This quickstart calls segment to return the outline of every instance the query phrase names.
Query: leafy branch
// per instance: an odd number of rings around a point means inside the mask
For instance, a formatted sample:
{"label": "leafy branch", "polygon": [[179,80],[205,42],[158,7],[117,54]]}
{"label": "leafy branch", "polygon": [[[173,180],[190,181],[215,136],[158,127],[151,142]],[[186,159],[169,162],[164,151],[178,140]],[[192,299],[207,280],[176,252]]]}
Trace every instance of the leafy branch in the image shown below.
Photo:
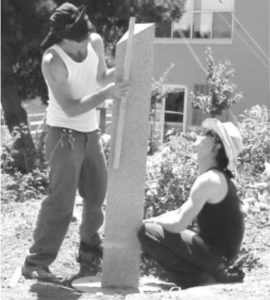
{"label": "leafy branch", "polygon": [[233,68],[231,68],[231,64],[228,60],[224,63],[216,63],[214,59],[212,51],[209,46],[206,51],[207,72],[207,81],[209,88],[209,93],[207,94],[197,93],[191,92],[190,97],[193,107],[197,108],[206,113],[208,113],[212,116],[221,115],[223,111],[227,110],[234,104],[241,100],[243,96],[241,92],[236,93],[237,85],[231,81],[234,76],[235,72]]}

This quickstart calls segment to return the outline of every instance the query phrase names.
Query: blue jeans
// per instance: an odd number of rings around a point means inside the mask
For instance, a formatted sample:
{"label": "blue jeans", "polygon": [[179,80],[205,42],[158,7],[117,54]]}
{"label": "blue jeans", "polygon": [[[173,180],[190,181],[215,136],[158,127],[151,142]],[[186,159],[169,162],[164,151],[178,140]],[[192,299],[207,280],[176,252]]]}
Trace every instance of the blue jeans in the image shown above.
{"label": "blue jeans", "polygon": [[170,280],[183,288],[199,285],[207,275],[214,275],[217,270],[223,262],[223,258],[217,251],[205,243],[200,236],[189,230],[185,230],[178,234],[167,232],[161,225],[150,223],[145,223],[140,229],[138,233],[138,237],[141,243],[143,252],[151,257],[159,263],[166,272]]}
{"label": "blue jeans", "polygon": [[84,198],[83,207],[82,222],[80,228],[80,235],[81,243],[94,247],[100,244],[100,239],[98,231],[102,224],[104,219],[103,210],[103,203],[105,198],[107,186],[107,169],[104,155],[100,140],[100,134],[99,130],[85,133],[63,128],[53,127],[48,127],[48,131],[45,154],[49,162],[50,169],[49,180],[49,189],[47,198],[42,203],[33,237],[34,242],[26,259],[26,263],[36,265],[47,266],[54,261],[67,232],[72,217],[75,197],[78,188],[80,196]]}

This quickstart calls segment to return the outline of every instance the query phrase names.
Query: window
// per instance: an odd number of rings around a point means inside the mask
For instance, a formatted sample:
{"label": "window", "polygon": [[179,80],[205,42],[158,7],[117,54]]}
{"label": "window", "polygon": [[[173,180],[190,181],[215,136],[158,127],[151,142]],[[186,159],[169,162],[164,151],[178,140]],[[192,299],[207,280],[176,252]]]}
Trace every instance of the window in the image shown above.
{"label": "window", "polygon": [[164,133],[165,135],[172,130],[176,132],[183,131],[185,124],[185,118],[184,113],[185,115],[185,100],[186,90],[185,88],[177,87],[168,87],[170,90],[167,94],[164,100],[164,111],[163,109],[164,115]]}
{"label": "window", "polygon": [[182,16],[178,16],[171,23],[168,16],[161,22],[156,24],[156,37],[178,38],[199,39],[231,39],[232,37],[233,16],[234,10],[234,0],[186,0],[185,6],[185,10]]}
{"label": "window", "polygon": [[183,123],[183,119],[184,99],[184,91],[174,91],[176,92],[171,92],[167,95],[165,103],[165,122],[178,123]]}

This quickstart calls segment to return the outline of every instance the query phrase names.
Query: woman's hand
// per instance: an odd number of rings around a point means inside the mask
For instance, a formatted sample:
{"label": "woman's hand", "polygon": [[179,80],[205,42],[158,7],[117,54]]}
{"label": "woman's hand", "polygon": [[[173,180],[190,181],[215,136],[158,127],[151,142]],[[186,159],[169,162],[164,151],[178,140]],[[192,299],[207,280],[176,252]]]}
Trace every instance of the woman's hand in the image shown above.
{"label": "woman's hand", "polygon": [[143,220],[144,225],[146,223],[151,223],[158,224],[158,219],[155,217],[151,218],[150,218]]}

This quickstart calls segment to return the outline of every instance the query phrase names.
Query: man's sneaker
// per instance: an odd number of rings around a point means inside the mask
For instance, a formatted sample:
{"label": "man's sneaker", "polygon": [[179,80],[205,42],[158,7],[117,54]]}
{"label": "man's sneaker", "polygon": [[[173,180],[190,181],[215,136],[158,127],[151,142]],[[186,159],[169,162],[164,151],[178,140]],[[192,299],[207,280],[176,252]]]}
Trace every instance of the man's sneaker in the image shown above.
{"label": "man's sneaker", "polygon": [[77,259],[77,260],[79,263],[83,263],[92,264],[92,261],[97,259],[101,259],[103,256],[103,245],[101,244],[94,246],[90,246],[82,242],[80,244],[79,251],[79,255]]}
{"label": "man's sneaker", "polygon": [[82,241],[80,244],[79,250],[79,254],[77,258],[77,262],[81,265],[80,266],[79,272],[66,280],[67,283],[71,284],[72,281],[79,278],[84,277],[92,276],[96,276],[101,273],[102,268],[101,266],[102,262],[103,250],[102,242],[98,245],[94,246],[90,246],[86,244]]}
{"label": "man's sneaker", "polygon": [[101,261],[98,259],[94,259],[91,264],[87,263],[80,263],[80,269],[78,274],[77,275],[78,277],[95,276],[96,276],[101,273]]}
{"label": "man's sneaker", "polygon": [[26,264],[25,263],[22,267],[22,275],[27,279],[36,279],[41,281],[54,282],[58,282],[62,279],[59,277],[58,277],[51,273],[51,272],[47,266],[34,266]]}
{"label": "man's sneaker", "polygon": [[77,279],[79,278],[91,276],[99,277],[100,274],[101,276],[101,259],[94,259],[93,258],[92,263],[80,263],[80,268],[78,272],[74,275],[64,280],[64,285],[66,285],[72,287],[72,282]]}

